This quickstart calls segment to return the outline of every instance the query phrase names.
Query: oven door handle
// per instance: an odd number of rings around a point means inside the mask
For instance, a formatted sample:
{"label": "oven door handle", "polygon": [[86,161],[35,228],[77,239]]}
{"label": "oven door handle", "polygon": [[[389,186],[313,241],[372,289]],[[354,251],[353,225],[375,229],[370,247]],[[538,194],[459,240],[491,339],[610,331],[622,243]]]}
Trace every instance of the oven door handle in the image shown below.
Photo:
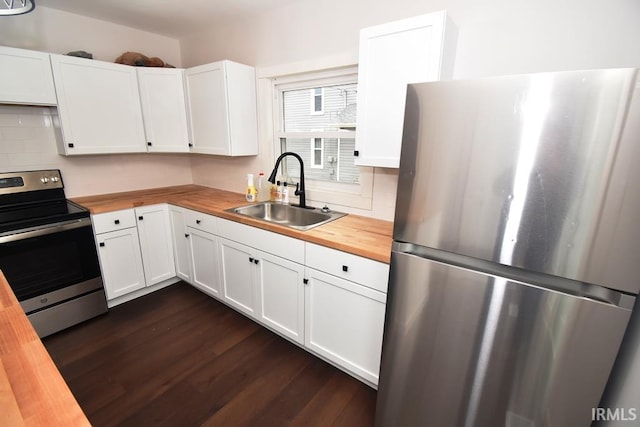
{"label": "oven door handle", "polygon": [[44,227],[35,229],[28,229],[22,232],[0,237],[0,244],[8,243],[47,235],[83,227],[91,226],[91,218],[83,218],[81,219],[58,223]]}

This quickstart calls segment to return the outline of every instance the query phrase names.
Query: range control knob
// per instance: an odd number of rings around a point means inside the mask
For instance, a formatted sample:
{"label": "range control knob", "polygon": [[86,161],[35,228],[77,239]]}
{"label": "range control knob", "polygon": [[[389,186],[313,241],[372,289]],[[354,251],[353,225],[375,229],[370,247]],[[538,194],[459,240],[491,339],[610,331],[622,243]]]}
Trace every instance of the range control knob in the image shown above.
{"label": "range control knob", "polygon": [[52,176],[51,179],[52,182],[58,182],[59,180],[60,179],[56,176]]}
{"label": "range control knob", "polygon": [[49,178],[47,177],[43,177],[40,179],[43,184],[47,184],[49,182]]}

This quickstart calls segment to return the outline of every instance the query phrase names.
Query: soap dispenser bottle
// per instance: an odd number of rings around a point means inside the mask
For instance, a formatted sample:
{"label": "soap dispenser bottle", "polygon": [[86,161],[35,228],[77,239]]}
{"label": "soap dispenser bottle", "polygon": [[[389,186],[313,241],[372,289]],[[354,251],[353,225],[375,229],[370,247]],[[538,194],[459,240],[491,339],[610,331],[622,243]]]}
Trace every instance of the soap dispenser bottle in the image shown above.
{"label": "soap dispenser bottle", "polygon": [[270,191],[269,184],[266,180],[263,172],[260,172],[258,178],[257,197],[257,201],[262,202],[270,200]]}
{"label": "soap dispenser bottle", "polygon": [[255,202],[257,197],[257,192],[256,188],[254,184],[254,175],[252,174],[248,174],[247,177],[247,187],[245,195],[247,202]]}
{"label": "soap dispenser bottle", "polygon": [[285,181],[283,184],[283,188],[282,201],[284,204],[288,204],[289,202],[289,194],[288,183]]}

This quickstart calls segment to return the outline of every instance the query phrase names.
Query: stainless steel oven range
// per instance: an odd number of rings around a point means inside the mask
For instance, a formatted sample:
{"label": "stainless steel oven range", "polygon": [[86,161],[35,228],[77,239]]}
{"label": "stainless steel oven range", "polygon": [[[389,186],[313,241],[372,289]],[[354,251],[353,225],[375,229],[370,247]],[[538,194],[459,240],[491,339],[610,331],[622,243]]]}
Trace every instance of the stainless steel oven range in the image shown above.
{"label": "stainless steel oven range", "polygon": [[60,170],[41,170],[20,172],[0,173],[0,266],[18,300],[41,338],[106,312],[107,306],[89,212],[82,207],[66,199]]}

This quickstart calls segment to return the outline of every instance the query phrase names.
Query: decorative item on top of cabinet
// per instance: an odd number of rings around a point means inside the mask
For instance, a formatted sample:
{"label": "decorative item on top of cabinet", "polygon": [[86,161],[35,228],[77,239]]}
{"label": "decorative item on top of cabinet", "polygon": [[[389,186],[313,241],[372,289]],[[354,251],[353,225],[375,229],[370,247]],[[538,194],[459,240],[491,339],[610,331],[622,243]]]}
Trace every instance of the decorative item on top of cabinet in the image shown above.
{"label": "decorative item on top of cabinet", "polygon": [[65,155],[146,152],[146,146],[137,76],[135,67],[69,56],[52,54],[51,58],[54,80],[58,98],[58,110],[63,137],[58,141],[59,154]]}
{"label": "decorative item on top of cabinet", "polygon": [[0,46],[0,103],[13,104],[40,105],[53,105],[57,103],[49,54],[35,51]]}
{"label": "decorative item on top of cabinet", "polygon": [[452,78],[456,43],[457,31],[445,11],[441,11],[362,29],[360,35],[357,122],[357,128],[355,148],[355,165],[397,168],[399,164],[400,151],[404,118],[404,110],[407,84]]}
{"label": "decorative item on top of cabinet", "polygon": [[146,138],[147,152],[189,152],[189,137],[187,111],[184,84],[184,70],[173,68],[153,68],[138,67],[136,69],[138,78]]}
{"label": "decorative item on top of cabinet", "polygon": [[217,62],[186,69],[187,96],[189,105],[190,127],[192,134],[192,153],[232,156],[258,155],[256,82],[255,68],[245,65],[225,60]]}

